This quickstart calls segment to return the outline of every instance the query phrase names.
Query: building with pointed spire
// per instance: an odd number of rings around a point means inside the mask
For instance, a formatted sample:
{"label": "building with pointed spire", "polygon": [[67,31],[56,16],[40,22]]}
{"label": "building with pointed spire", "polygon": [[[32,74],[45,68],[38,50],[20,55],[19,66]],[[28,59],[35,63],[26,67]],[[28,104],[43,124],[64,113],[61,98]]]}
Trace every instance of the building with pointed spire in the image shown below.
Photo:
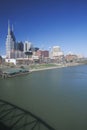
{"label": "building with pointed spire", "polygon": [[14,53],[16,49],[16,41],[13,30],[13,27],[12,28],[12,29],[11,29],[9,21],[8,22],[8,32],[6,40],[6,58],[11,59],[11,58],[15,58],[15,54]]}

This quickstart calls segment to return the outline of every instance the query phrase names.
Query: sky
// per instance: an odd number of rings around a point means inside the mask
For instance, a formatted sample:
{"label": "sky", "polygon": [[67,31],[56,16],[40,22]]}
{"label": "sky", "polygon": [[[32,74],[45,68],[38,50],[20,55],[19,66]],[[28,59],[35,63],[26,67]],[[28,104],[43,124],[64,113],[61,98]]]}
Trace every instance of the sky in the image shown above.
{"label": "sky", "polygon": [[80,54],[87,57],[87,0],[0,0],[0,55],[5,55],[5,45],[7,34],[8,21],[9,19],[11,26],[13,23],[14,28],[14,32],[16,39],[16,41],[23,41],[23,42],[27,40],[31,42],[36,47],[49,50],[52,46],[60,46],[62,51],[66,54],[69,52],[71,52],[75,54]]}

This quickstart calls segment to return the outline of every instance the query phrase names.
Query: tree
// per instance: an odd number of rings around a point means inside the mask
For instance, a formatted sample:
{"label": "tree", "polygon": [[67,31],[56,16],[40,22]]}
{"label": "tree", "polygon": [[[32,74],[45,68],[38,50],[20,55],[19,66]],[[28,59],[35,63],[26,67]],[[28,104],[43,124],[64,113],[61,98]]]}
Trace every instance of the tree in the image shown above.
{"label": "tree", "polygon": [[36,52],[40,49],[37,47],[35,47],[34,50]]}

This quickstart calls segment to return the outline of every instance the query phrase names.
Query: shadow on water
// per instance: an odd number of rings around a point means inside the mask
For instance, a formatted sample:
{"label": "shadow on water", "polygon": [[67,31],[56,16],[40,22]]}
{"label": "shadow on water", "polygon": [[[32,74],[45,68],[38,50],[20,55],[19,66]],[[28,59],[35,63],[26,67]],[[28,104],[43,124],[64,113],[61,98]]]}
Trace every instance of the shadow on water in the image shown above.
{"label": "shadow on water", "polygon": [[0,98],[18,106],[26,110],[28,110],[37,115],[50,124],[55,128],[61,130],[86,130],[87,128],[87,120],[86,122],[87,116],[87,102],[86,104],[87,98],[87,73],[86,75],[87,70],[87,66],[77,66],[75,67],[70,67],[59,69],[41,71],[37,72],[33,72],[32,74],[21,77],[17,77],[9,79],[0,79]]}
{"label": "shadow on water", "polygon": [[48,124],[40,118],[32,113],[21,108],[17,106],[3,100],[0,100],[0,128],[6,130],[15,130],[19,129],[22,130],[28,130],[26,129],[31,130],[35,129],[33,130],[39,130],[37,129],[42,130],[56,130],[53,128]]}

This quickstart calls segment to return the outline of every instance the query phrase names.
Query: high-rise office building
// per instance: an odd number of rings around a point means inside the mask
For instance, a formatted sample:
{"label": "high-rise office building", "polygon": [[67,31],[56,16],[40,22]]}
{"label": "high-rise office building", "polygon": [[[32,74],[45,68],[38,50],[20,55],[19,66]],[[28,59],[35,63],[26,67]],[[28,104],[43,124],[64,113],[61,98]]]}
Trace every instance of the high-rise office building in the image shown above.
{"label": "high-rise office building", "polygon": [[17,42],[16,47],[17,45],[17,50],[20,51],[24,52],[22,51],[24,50],[24,46],[23,42],[19,41],[21,42]]}
{"label": "high-rise office building", "polygon": [[15,53],[14,55],[16,48],[16,40],[13,32],[13,28],[12,30],[8,21],[8,32],[6,40],[6,58],[10,58],[8,59],[13,58],[15,58]]}
{"label": "high-rise office building", "polygon": [[24,46],[24,52],[28,52],[31,48],[33,51],[33,46],[31,42],[25,41]]}
{"label": "high-rise office building", "polygon": [[65,55],[62,53],[64,52],[62,52],[60,47],[58,46],[53,46],[52,51],[51,50],[52,57],[57,57]]}

